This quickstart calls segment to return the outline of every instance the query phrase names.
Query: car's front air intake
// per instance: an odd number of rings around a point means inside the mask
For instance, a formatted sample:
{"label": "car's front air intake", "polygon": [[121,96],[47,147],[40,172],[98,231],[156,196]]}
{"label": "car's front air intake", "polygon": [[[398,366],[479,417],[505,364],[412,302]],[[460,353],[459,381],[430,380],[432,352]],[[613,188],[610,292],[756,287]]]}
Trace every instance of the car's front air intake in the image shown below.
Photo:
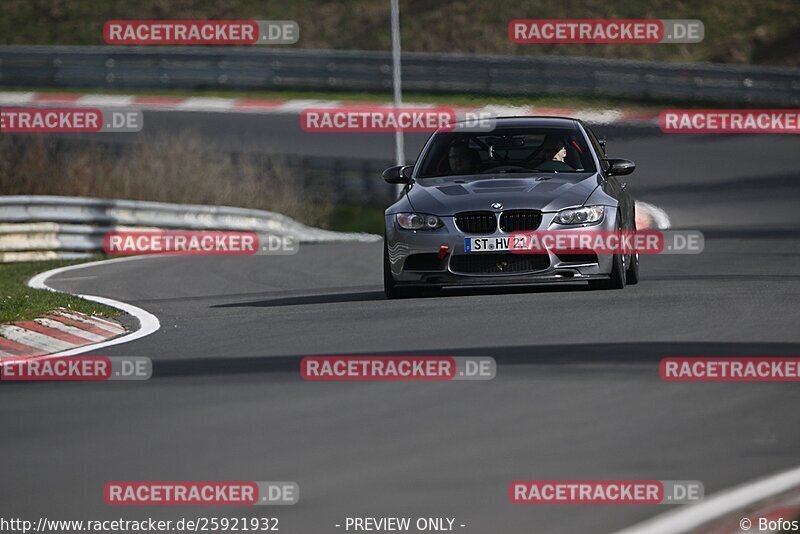
{"label": "car's front air intake", "polygon": [[529,231],[536,230],[539,226],[542,220],[542,215],[540,211],[532,210],[510,210],[502,213],[500,219],[500,229],[504,232]]}
{"label": "car's front air intake", "polygon": [[453,273],[472,274],[506,274],[532,272],[544,270],[548,268],[550,264],[549,256],[545,254],[486,253],[474,253],[476,254],[454,255],[450,261],[450,269]]}
{"label": "car's front air intake", "polygon": [[469,234],[491,234],[495,232],[497,228],[497,221],[494,213],[487,211],[477,211],[475,212],[464,212],[456,214],[454,218],[457,228],[462,232]]}

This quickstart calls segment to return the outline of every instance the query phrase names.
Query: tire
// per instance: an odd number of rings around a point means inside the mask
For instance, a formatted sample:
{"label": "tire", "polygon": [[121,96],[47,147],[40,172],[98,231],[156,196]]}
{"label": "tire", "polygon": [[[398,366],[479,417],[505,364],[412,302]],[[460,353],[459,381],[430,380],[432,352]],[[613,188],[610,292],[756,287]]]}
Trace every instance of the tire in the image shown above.
{"label": "tire", "polygon": [[[639,254],[637,250],[631,254],[631,263],[628,267],[625,273],[626,283],[628,285],[636,285],[639,281]],[[635,209],[634,207],[633,216],[633,228],[634,234],[637,230]]]}
{"label": "tire", "polygon": [[[612,262],[612,270],[609,279],[605,280],[589,280],[589,287],[592,289],[599,289],[603,290],[614,289],[623,289],[626,284],[626,271],[627,271],[624,260],[624,255],[620,254],[614,254]],[[619,212],[618,214],[617,231],[620,231],[619,218]],[[638,262],[633,262],[637,264],[636,268],[638,274]]]}
{"label": "tire", "polygon": [[609,290],[612,289],[623,289],[626,284],[626,280],[624,264],[622,255],[613,255],[612,271],[608,280],[589,280],[589,287],[593,289]]}
{"label": "tire", "polygon": [[631,254],[632,261],[630,265],[625,272],[625,281],[627,285],[634,285],[638,284],[639,280],[639,255],[637,251]]}

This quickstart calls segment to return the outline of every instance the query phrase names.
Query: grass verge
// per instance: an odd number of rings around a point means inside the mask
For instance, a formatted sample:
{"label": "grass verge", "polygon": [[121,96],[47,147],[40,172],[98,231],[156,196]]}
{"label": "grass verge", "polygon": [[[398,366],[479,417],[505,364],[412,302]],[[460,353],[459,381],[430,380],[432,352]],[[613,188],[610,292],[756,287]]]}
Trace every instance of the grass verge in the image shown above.
{"label": "grass verge", "polygon": [[89,315],[97,315],[105,317],[112,317],[118,315],[118,310],[101,304],[85,300],[75,296],[46,290],[31,289],[27,285],[27,280],[39,273],[59,267],[93,261],[101,258],[92,258],[85,260],[54,260],[4,264],[0,264],[0,323],[28,320],[45,315],[49,312],[61,307],[80,312]]}

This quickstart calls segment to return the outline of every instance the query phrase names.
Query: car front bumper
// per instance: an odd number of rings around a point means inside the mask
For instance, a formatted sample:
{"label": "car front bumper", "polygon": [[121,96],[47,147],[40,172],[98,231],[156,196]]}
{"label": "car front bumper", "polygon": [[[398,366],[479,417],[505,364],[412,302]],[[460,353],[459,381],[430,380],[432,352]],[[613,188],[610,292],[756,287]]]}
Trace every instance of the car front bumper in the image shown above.
{"label": "car front bumper", "polygon": [[[497,285],[525,285],[576,282],[609,278],[612,268],[613,256],[609,254],[598,254],[593,258],[559,255],[552,253],[531,255],[517,253],[465,252],[465,237],[507,237],[511,234],[498,229],[495,233],[478,235],[464,233],[456,227],[453,217],[440,217],[444,226],[435,230],[405,230],[397,225],[394,214],[388,214],[386,218],[386,244],[391,272],[396,284],[411,286],[474,286]],[[608,210],[601,223],[586,227],[591,230],[612,231],[617,228],[616,210]],[[575,229],[553,223],[554,213],[544,213],[538,230]]]}

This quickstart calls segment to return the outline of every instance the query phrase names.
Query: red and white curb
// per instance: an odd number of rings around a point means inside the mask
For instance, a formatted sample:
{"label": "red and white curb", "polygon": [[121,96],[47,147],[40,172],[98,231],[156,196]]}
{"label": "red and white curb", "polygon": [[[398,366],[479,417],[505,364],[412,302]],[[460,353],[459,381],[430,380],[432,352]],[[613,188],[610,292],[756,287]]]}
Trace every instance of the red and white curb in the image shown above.
{"label": "red and white curb", "polygon": [[94,344],[115,338],[126,333],[126,329],[117,322],[64,309],[60,309],[46,316],[32,320],[0,325],[0,358],[28,358],[50,354]]}
{"label": "red and white curb", "polygon": [[[301,99],[268,99],[201,97],[141,96],[35,92],[0,92],[0,105],[19,106],[131,107],[136,109],[174,111],[297,114],[308,108],[392,107],[391,103]],[[654,126],[658,124],[658,112],[650,111],[534,106],[512,106],[490,105],[479,107],[469,107],[441,104],[458,112],[488,113],[494,116],[564,116],[577,118],[595,124],[620,124],[636,126]],[[401,106],[411,108],[434,107],[435,104],[406,102]]]}
{"label": "red and white curb", "polygon": [[[60,310],[43,318],[9,325],[0,325],[0,366],[4,358],[14,357],[52,358],[76,355],[136,340],[156,332],[160,327],[160,322],[154,315],[142,309],[127,303],[108,298],[90,295],[77,294],[78,297],[116,308],[136,318],[139,323],[139,329],[129,332],[117,322],[64,310]],[[28,286],[35,289],[58,291],[47,285],[47,280],[53,276],[89,267],[127,261],[134,261],[144,258],[140,256],[133,256],[72,265],[58,268],[38,274],[28,281]]]}

